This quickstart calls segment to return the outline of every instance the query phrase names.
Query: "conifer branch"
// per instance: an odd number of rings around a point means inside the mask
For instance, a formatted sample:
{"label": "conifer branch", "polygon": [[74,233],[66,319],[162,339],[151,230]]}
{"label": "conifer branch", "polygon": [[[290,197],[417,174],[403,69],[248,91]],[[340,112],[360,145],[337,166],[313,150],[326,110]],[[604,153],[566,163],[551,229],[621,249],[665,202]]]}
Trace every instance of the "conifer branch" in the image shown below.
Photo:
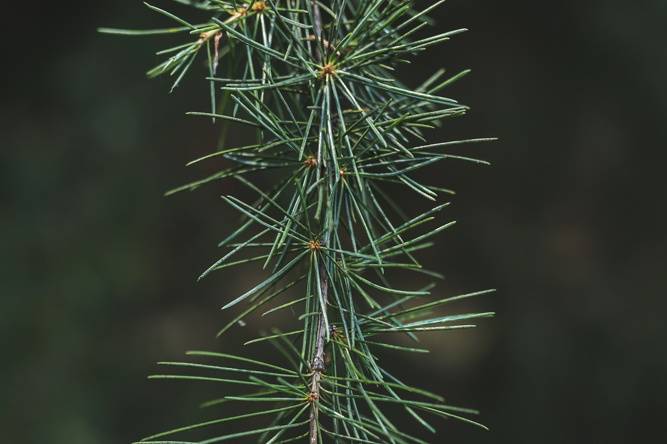
{"label": "conifer branch", "polygon": [[[446,150],[494,139],[473,139],[426,143],[428,131],[466,113],[468,107],[440,94],[469,72],[446,76],[442,69],[412,89],[394,76],[394,67],[465,30],[455,30],[425,37],[417,36],[433,22],[426,16],[445,1],[440,0],[419,11],[408,0],[248,0],[244,2],[217,0],[171,0],[191,6],[210,17],[200,24],[153,5],[148,7],[175,23],[174,27],[149,30],[123,30],[104,28],[100,32],[127,35],[184,34],[183,43],[158,52],[167,59],[148,72],[149,76],[172,75],[174,90],[198,62],[203,62],[210,100],[210,111],[189,113],[255,133],[257,142],[241,146],[223,146],[189,163],[219,163],[217,173],[173,189],[172,194],[235,178],[250,195],[224,195],[222,200],[243,217],[219,245],[225,251],[201,276],[244,264],[263,264],[269,275],[240,295],[225,299],[223,309],[238,311],[220,331],[221,336],[252,316],[266,317],[292,309],[296,326],[288,331],[276,330],[245,342],[249,346],[261,342],[271,343],[284,359],[269,362],[242,355],[198,351],[187,353],[193,361],[159,363],[172,371],[151,375],[151,379],[188,381],[246,388],[246,393],[207,401],[205,407],[231,402],[260,406],[248,412],[173,429],[143,439],[143,443],[214,443],[229,440],[275,444],[307,440],[311,444],[360,442],[401,444],[426,442],[400,429],[387,406],[399,406],[421,427],[436,432],[426,416],[452,418],[485,428],[470,418],[478,412],[446,403],[441,396],[407,384],[376,358],[377,352],[427,353],[424,348],[394,342],[396,335],[415,341],[419,333],[456,331],[470,328],[493,312],[447,313],[447,308],[458,301],[487,294],[492,290],[449,296],[431,295],[440,273],[425,269],[418,259],[421,251],[431,246],[435,237],[455,224],[439,221],[448,204],[444,201],[419,214],[410,215],[389,187],[401,186],[428,202],[436,202],[454,192],[422,181],[414,174],[444,161],[487,162]],[[250,418],[268,423],[236,433],[214,433],[205,441],[170,440],[199,430]],[[394,271],[412,272],[428,281],[419,289],[395,284]],[[258,186],[258,178],[281,178],[268,188]]]}

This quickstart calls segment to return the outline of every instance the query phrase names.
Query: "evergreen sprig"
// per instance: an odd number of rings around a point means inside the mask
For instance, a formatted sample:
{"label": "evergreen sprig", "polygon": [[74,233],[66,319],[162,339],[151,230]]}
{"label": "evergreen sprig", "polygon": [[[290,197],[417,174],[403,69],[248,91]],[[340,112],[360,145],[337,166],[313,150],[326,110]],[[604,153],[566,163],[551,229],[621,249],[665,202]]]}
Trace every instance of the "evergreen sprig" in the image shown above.
{"label": "evergreen sprig", "polygon": [[[226,383],[247,388],[246,394],[209,401],[206,406],[232,401],[257,406],[246,413],[174,429],[145,438],[142,443],[213,443],[225,441],[273,443],[300,442],[422,443],[426,442],[399,429],[390,417],[395,405],[403,409],[420,425],[435,433],[426,416],[452,418],[485,427],[469,418],[476,411],[449,405],[439,395],[408,385],[379,364],[376,354],[381,351],[427,353],[424,348],[396,344],[397,334],[416,341],[416,333],[465,329],[493,312],[439,315],[440,307],[494,291],[490,290],[448,297],[432,297],[433,284],[415,290],[391,282],[390,276],[400,270],[416,272],[437,280],[440,274],[423,268],[416,255],[455,222],[437,223],[446,202],[414,216],[405,215],[401,203],[393,200],[387,187],[402,185],[424,199],[435,202],[452,191],[418,181],[414,173],[449,158],[484,164],[487,162],[445,152],[448,147],[493,139],[475,139],[427,143],[424,133],[449,118],[465,115],[467,107],[440,93],[469,71],[447,77],[441,69],[413,90],[394,77],[395,66],[465,30],[456,30],[423,37],[423,30],[432,23],[426,15],[445,1],[440,0],[419,11],[406,0],[268,0],[264,1],[172,0],[201,10],[208,19],[195,24],[162,8],[145,4],[174,23],[174,27],[139,31],[103,28],[101,32],[128,35],[183,34],[183,43],[157,53],[167,58],[148,72],[148,76],[170,75],[175,89],[200,58],[206,65],[211,110],[192,114],[222,121],[224,129],[236,124],[256,134],[256,144],[222,148],[189,164],[219,159],[226,167],[212,175],[172,190],[168,195],[225,179],[236,179],[255,196],[249,201],[228,194],[222,198],[243,217],[241,225],[219,244],[228,251],[201,275],[247,263],[261,264],[271,274],[242,295],[225,301],[223,309],[246,307],[219,331],[221,336],[253,313],[265,316],[287,309],[302,311],[294,331],[274,330],[246,344],[267,341],[275,345],[288,365],[236,355],[197,351],[186,353],[193,358],[209,358],[211,365],[188,361],[159,363],[174,372],[150,376],[154,378]],[[199,441],[173,440],[215,425],[252,419],[253,425],[244,432],[211,436]],[[279,178],[270,190],[257,185],[258,178]]]}

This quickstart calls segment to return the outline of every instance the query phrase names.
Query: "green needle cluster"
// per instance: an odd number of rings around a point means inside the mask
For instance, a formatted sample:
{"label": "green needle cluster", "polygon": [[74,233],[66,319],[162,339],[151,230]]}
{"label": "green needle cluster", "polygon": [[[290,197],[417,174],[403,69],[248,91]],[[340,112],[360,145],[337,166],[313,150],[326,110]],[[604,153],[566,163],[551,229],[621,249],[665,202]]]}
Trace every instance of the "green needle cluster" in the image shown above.
{"label": "green needle cluster", "polygon": [[[449,76],[442,69],[411,90],[395,77],[396,66],[433,46],[445,42],[465,29],[427,35],[432,24],[427,15],[445,0],[416,9],[410,0],[267,0],[263,1],[171,0],[198,9],[192,14],[207,17],[197,24],[156,6],[145,4],[172,22],[175,27],[140,31],[103,28],[101,32],[126,35],[182,34],[183,43],[157,52],[166,59],[148,72],[149,76],[171,75],[175,89],[190,71],[203,65],[210,96],[210,110],[191,114],[210,118],[226,131],[231,127],[253,135],[256,143],[233,147],[225,146],[190,163],[216,162],[224,167],[215,174],[174,189],[168,195],[224,180],[236,180],[247,190],[250,200],[228,195],[222,197],[243,219],[219,245],[226,252],[201,275],[253,262],[267,270],[268,277],[240,295],[225,300],[223,309],[236,313],[220,332],[221,336],[250,316],[268,316],[284,310],[300,313],[291,332],[276,329],[247,343],[268,342],[274,345],[282,360],[275,362],[213,352],[188,352],[195,362],[162,362],[172,373],[154,375],[150,378],[209,382],[241,387],[245,394],[209,401],[207,407],[229,402],[250,405],[249,412],[166,431],[141,440],[146,443],[286,442],[333,443],[423,443],[427,442],[400,429],[392,412],[403,409],[417,424],[434,433],[433,417],[452,418],[485,427],[469,418],[477,412],[447,404],[441,396],[407,384],[378,362],[377,353],[428,353],[418,345],[417,333],[466,329],[493,312],[442,315],[445,305],[489,293],[493,290],[446,297],[433,295],[434,283],[415,289],[396,284],[396,273],[414,272],[431,282],[442,276],[423,267],[418,258],[421,251],[432,246],[435,237],[455,222],[441,222],[450,190],[421,181],[415,173],[448,159],[485,164],[482,160],[447,153],[452,146],[492,140],[476,139],[429,143],[424,134],[445,120],[464,115],[469,108],[441,94],[469,71]],[[421,214],[405,214],[404,205],[391,197],[397,187],[404,187],[433,206]],[[224,424],[237,421],[251,424],[245,432],[225,433]],[[210,437],[199,439],[201,431],[208,431]],[[415,343],[409,347],[399,336]],[[257,185],[272,180],[273,186]]]}

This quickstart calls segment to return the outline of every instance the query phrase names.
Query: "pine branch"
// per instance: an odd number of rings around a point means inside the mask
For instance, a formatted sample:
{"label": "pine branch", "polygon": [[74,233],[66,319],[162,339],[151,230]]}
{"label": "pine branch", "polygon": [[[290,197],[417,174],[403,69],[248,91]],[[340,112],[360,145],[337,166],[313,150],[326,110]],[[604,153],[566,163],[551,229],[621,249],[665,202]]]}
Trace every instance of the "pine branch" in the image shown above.
{"label": "pine branch", "polygon": [[[487,162],[445,150],[494,139],[475,139],[426,143],[428,132],[450,119],[465,115],[468,107],[440,94],[469,71],[447,77],[442,69],[413,89],[394,77],[394,67],[463,31],[456,30],[425,37],[415,37],[433,22],[426,15],[444,2],[440,0],[420,11],[404,0],[252,0],[247,3],[219,0],[173,0],[209,15],[202,24],[179,17],[166,9],[148,6],[178,26],[149,30],[100,29],[107,33],[129,35],[183,34],[185,42],[158,52],[168,58],[147,73],[151,77],[166,75],[174,77],[173,90],[203,58],[211,111],[189,114],[209,118],[223,126],[223,132],[234,126],[256,133],[257,143],[234,147],[224,146],[189,163],[218,162],[220,171],[167,192],[171,194],[235,178],[252,194],[250,198],[226,195],[222,199],[242,216],[242,221],[219,245],[226,251],[200,277],[243,264],[263,264],[270,274],[241,295],[225,300],[223,310],[241,310],[219,331],[221,336],[253,315],[268,316],[288,309],[299,313],[296,327],[286,331],[275,329],[245,343],[270,342],[285,361],[267,362],[245,356],[207,352],[189,352],[188,357],[222,362],[166,362],[160,364],[175,371],[150,376],[155,379],[231,385],[248,389],[244,394],[209,400],[206,407],[232,402],[253,405],[250,412],[173,429],[144,439],[142,443],[192,443],[161,439],[248,418],[269,418],[268,424],[237,433],[217,434],[199,443],[256,438],[260,443],[280,443],[307,440],[312,444],[352,442],[405,444],[426,442],[399,429],[386,406],[399,405],[420,427],[436,432],[425,415],[454,419],[485,427],[469,418],[476,411],[446,404],[441,396],[404,383],[376,359],[378,350],[421,354],[429,351],[392,342],[397,335],[414,341],[421,332],[445,332],[471,328],[477,321],[494,315],[489,312],[446,314],[449,304],[488,293],[492,290],[449,296],[432,297],[435,281],[416,289],[394,284],[395,269],[436,280],[443,277],[419,263],[420,251],[432,246],[434,238],[454,225],[453,221],[434,225],[447,206],[446,202],[413,216],[386,186],[401,186],[429,202],[454,194],[451,190],[422,182],[414,174],[444,161]],[[267,190],[257,185],[257,178],[282,178]]]}

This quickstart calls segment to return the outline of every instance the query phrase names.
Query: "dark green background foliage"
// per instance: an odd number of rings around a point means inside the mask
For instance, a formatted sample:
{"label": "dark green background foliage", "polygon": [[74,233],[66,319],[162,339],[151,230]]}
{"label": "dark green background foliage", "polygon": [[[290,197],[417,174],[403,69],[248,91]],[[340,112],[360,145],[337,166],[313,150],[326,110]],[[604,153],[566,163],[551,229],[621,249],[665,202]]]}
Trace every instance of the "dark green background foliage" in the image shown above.
{"label": "dark green background foliage", "polygon": [[[474,74],[455,86],[451,94],[474,108],[468,118],[449,122],[435,139],[499,136],[502,142],[475,147],[469,152],[494,162],[492,169],[449,162],[431,169],[432,179],[459,191],[450,215],[460,222],[425,259],[448,276],[438,289],[449,294],[496,286],[500,293],[471,302],[470,309],[498,311],[499,316],[476,330],[423,338],[437,352],[410,362],[405,354],[404,375],[413,371],[425,387],[441,392],[453,403],[479,407],[491,434],[451,421],[440,425],[440,436],[471,443],[586,442],[623,443],[650,437],[665,408],[663,327],[659,308],[663,307],[667,214],[664,209],[663,169],[667,106],[667,58],[665,54],[667,5],[658,0],[635,4],[613,0],[537,5],[533,2],[451,1],[436,17],[442,30],[468,26],[473,31],[429,52],[401,73],[408,83],[442,66],[454,71],[472,66]],[[142,75],[158,42],[150,39],[126,40],[94,34],[96,25],[163,26],[166,22],[131,0],[101,5],[75,1],[61,4],[19,5],[6,31],[0,119],[4,141],[0,163],[0,229],[2,241],[0,332],[4,349],[0,373],[5,388],[0,405],[0,439],[18,443],[119,443],[201,417],[195,405],[221,388],[145,381],[158,359],[181,359],[183,350],[194,348],[233,350],[260,327],[250,322],[246,332],[216,342],[213,335],[229,316],[216,308],[257,280],[256,266],[214,276],[196,285],[193,280],[216,256],[215,244],[238,217],[217,197],[240,186],[231,182],[164,200],[162,191],[207,172],[206,167],[188,171],[182,164],[215,146],[215,132],[205,120],[183,118],[184,110],[207,108],[206,88],[193,77],[169,97],[167,81],[148,82]]]}

